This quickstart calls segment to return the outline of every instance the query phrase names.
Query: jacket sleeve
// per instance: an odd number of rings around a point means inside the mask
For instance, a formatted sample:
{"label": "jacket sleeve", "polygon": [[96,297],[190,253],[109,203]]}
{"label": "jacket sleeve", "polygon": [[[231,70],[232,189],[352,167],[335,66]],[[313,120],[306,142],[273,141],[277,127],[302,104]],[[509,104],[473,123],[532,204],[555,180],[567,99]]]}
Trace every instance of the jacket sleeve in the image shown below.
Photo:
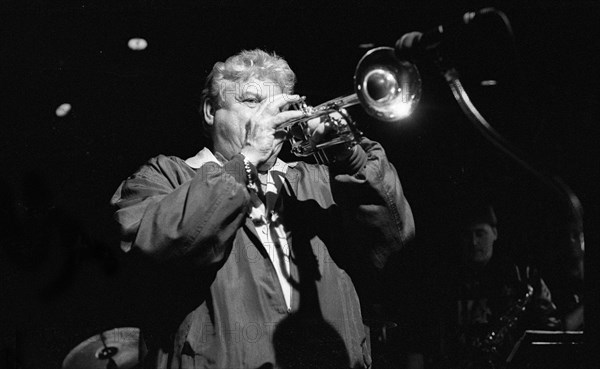
{"label": "jacket sleeve", "polygon": [[336,174],[344,170],[343,163],[332,167],[333,180],[331,184],[333,194],[335,201],[340,207],[344,215],[345,228],[350,230],[349,234],[353,240],[359,240],[360,244],[366,245],[368,256],[375,267],[381,269],[391,254],[400,249],[414,236],[415,226],[412,211],[403,191],[401,183],[395,168],[388,160],[382,147],[379,143],[363,138],[360,145],[355,148],[361,156],[363,151],[367,159],[354,158],[354,154],[349,160],[361,163],[360,168],[355,174]]}
{"label": "jacket sleeve", "polygon": [[180,163],[163,155],[151,160],[128,179],[123,181],[110,202],[116,209],[115,216],[120,226],[122,235],[122,247],[125,252],[135,247],[158,260],[167,260],[183,256],[192,257],[194,262],[203,265],[208,265],[220,262],[230,250],[231,244],[237,230],[244,222],[250,199],[245,183],[245,176],[243,158],[235,157],[223,166],[210,162],[203,165],[191,179]]}

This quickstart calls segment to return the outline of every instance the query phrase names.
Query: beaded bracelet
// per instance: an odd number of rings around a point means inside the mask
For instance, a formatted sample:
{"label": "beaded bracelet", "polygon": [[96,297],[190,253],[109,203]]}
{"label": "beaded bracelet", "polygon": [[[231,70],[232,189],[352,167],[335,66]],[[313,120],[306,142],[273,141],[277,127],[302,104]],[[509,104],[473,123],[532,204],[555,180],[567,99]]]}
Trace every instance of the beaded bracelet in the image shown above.
{"label": "beaded bracelet", "polygon": [[255,181],[252,171],[251,164],[248,159],[244,157],[243,161],[244,163],[244,168],[246,173],[247,183],[247,187],[248,189],[253,191],[258,192],[258,188]]}

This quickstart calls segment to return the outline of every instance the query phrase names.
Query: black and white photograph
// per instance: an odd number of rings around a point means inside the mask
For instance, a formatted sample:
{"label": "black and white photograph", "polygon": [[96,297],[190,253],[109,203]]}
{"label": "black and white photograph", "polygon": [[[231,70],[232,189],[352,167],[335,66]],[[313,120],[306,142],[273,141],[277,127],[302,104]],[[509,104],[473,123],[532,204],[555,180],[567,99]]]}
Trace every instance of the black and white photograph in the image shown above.
{"label": "black and white photograph", "polygon": [[0,153],[0,368],[15,369],[589,369],[600,364],[598,266],[600,139],[600,2],[587,0],[472,1],[360,0],[249,0],[3,0],[0,4]]}

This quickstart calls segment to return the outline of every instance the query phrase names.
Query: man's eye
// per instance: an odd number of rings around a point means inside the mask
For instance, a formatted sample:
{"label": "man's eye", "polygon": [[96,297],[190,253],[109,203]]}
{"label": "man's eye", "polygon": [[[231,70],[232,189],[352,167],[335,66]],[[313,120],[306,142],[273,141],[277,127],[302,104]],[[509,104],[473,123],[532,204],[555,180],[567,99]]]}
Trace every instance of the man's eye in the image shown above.
{"label": "man's eye", "polygon": [[254,104],[261,102],[256,98],[246,98],[242,100],[244,101],[242,102]]}

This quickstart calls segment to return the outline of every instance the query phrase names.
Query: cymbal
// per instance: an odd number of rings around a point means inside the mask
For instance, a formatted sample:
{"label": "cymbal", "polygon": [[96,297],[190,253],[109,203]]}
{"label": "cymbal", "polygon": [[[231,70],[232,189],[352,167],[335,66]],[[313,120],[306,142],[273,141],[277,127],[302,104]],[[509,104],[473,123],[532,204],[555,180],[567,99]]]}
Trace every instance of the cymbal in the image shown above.
{"label": "cymbal", "polygon": [[65,358],[62,365],[62,369],[129,369],[133,368],[142,361],[146,351],[146,347],[144,343],[140,338],[140,332],[138,328],[129,328],[116,328],[91,337],[73,348]]}

